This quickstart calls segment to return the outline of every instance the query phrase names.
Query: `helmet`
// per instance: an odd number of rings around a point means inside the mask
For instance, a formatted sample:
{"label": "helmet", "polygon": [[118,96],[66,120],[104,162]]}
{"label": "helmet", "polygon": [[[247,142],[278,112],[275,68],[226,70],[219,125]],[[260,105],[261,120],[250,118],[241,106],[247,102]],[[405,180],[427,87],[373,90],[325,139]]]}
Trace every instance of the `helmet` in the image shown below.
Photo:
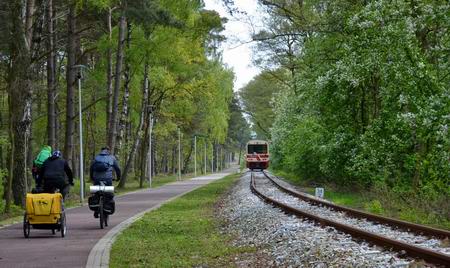
{"label": "helmet", "polygon": [[61,157],[62,154],[61,153],[59,150],[55,150],[54,152],[53,150],[52,156],[53,158],[57,158]]}

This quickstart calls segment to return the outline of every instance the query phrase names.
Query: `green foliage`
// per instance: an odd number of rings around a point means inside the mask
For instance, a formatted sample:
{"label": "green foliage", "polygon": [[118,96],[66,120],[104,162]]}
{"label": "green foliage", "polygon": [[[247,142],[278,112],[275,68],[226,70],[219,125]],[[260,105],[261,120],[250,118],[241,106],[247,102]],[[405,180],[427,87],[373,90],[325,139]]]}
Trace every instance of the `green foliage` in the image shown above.
{"label": "green foliage", "polygon": [[270,130],[274,117],[272,106],[273,99],[278,92],[280,92],[283,88],[278,79],[285,76],[284,72],[281,70],[276,71],[265,71],[255,77],[245,86],[240,90],[239,95],[242,102],[244,111],[249,117],[249,119],[252,123],[252,129],[257,135],[258,139],[270,139]]}
{"label": "green foliage", "polygon": [[238,100],[236,95],[234,95],[229,107],[230,113],[229,125],[227,137],[228,139],[227,144],[238,147],[243,148],[250,138],[251,135],[249,126],[247,122],[243,116],[242,110],[239,105]]}
{"label": "green foliage", "polygon": [[[448,194],[450,185],[449,140],[448,128],[449,124],[450,104],[448,53],[442,49],[450,41],[448,31],[443,30],[449,25],[449,3],[423,1],[414,3],[414,8],[408,1],[355,3],[336,1],[327,4],[317,1],[306,5],[304,11],[298,10],[289,14],[273,7],[267,9],[275,22],[277,16],[282,20],[290,19],[285,26],[271,29],[280,34],[303,33],[303,29],[310,27],[314,34],[302,39],[294,39],[301,48],[301,54],[295,54],[295,62],[303,67],[295,73],[295,87],[279,96],[275,105],[275,121],[271,131],[273,143],[273,165],[297,172],[300,176],[331,180],[342,185],[357,183],[368,187],[377,183],[414,190],[429,199]],[[289,69],[288,63],[280,63],[281,68]]]}
{"label": "green foliage", "polygon": [[[148,113],[143,109],[144,75],[148,73],[149,91],[148,104],[153,105],[153,142],[156,172],[168,173],[174,171],[176,150],[175,150],[177,127],[182,131],[182,157],[186,167],[185,172],[192,170],[192,135],[203,135],[201,146],[206,145],[210,148],[213,143],[225,148],[223,143],[235,139],[227,137],[229,124],[235,124],[230,119],[229,105],[232,99],[234,74],[222,63],[217,47],[224,38],[221,34],[225,20],[216,12],[204,10],[202,1],[178,0],[130,0],[126,1],[110,0],[76,0],[68,2],[75,5],[76,21],[75,37],[76,63],[86,66],[81,83],[84,143],[84,159],[92,159],[99,149],[107,143],[107,135],[111,132],[107,124],[107,105],[111,102],[107,90],[115,81],[115,68],[118,63],[119,23],[121,16],[127,17],[123,53],[123,64],[120,82],[117,110],[119,114],[121,134],[117,152],[121,168],[128,158],[133,159],[131,173],[140,173],[145,159],[148,137],[143,137],[143,133],[148,133]],[[47,101],[48,92],[47,65],[49,35],[48,30],[47,3],[35,7],[33,17],[41,19],[32,20],[32,30],[33,72],[30,76],[33,90],[32,103],[32,122],[30,152],[22,152],[34,158],[42,145],[47,144]],[[57,149],[65,150],[67,110],[72,108],[66,100],[67,71],[73,70],[68,67],[68,34],[59,35],[67,30],[68,21],[67,3],[53,0],[53,12],[58,20],[53,31],[58,36],[54,43],[56,92],[56,121]],[[10,49],[12,40],[9,36],[12,21],[9,3],[1,2],[0,7],[0,18],[7,23],[0,30],[7,38],[0,39],[0,101],[3,105],[0,110],[1,137],[8,137],[9,124],[8,95],[4,89],[8,87],[8,75],[11,64]],[[78,128],[69,135],[73,140],[74,153],[63,157],[71,158],[70,165],[78,173]],[[0,169],[7,167],[6,159],[7,145],[0,143]],[[78,122],[78,86],[74,100],[75,114],[74,120]],[[136,149],[138,157],[130,157],[132,145],[142,137]],[[227,151],[237,150],[238,144],[232,144]],[[212,151],[208,149],[208,162],[212,157]],[[142,117],[144,123],[142,129],[138,129]],[[108,18],[111,18],[111,30],[108,24]],[[125,97],[125,87],[130,95]],[[113,70],[111,79],[109,68]]]}

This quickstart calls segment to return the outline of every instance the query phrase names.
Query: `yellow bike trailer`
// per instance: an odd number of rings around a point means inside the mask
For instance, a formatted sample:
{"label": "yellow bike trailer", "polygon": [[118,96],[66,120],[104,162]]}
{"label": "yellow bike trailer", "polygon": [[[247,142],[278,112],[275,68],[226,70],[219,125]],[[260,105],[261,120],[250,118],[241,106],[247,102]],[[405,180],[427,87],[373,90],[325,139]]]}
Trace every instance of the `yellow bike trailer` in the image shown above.
{"label": "yellow bike trailer", "polygon": [[34,229],[44,229],[51,230],[54,235],[56,230],[61,233],[61,236],[64,237],[66,233],[66,222],[62,196],[60,193],[44,193],[34,194],[28,193],[26,196],[26,212],[24,216],[23,229],[25,238],[29,237],[31,226]]}

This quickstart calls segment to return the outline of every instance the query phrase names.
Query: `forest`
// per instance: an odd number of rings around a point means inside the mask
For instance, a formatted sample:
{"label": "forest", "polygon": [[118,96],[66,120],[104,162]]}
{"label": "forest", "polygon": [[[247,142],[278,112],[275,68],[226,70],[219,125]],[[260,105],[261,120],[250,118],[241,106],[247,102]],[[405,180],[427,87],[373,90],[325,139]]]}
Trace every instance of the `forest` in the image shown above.
{"label": "forest", "polygon": [[[222,62],[219,47],[224,38],[221,34],[225,21],[217,12],[203,9],[203,1],[181,0],[13,0],[0,2],[0,102],[0,152],[1,212],[9,213],[11,206],[23,206],[24,196],[33,186],[31,170],[33,160],[44,144],[60,151],[78,178],[81,172],[88,174],[90,161],[106,144],[119,160],[123,172],[118,188],[124,188],[130,180],[139,180],[141,188],[148,172],[154,174],[178,173],[178,138],[181,142],[181,173],[193,172],[195,161],[198,172],[210,172],[222,166],[249,138],[248,126],[240,111],[237,98],[233,93],[234,72]],[[80,170],[80,151],[83,152],[84,170]],[[194,140],[202,153],[194,154]],[[147,167],[150,154],[152,160],[151,171]],[[80,132],[84,141],[80,149]],[[153,145],[149,151],[150,137]]]}
{"label": "forest", "polygon": [[[260,136],[271,140],[271,164],[273,168],[286,171],[317,184],[327,183],[352,189],[357,188],[371,191],[379,200],[394,195],[395,203],[421,209],[425,217],[441,217],[449,221],[450,209],[450,35],[450,5],[448,1],[408,0],[386,1],[348,1],[344,0],[328,1],[315,0],[311,1],[260,0],[260,6],[264,15],[264,29],[254,32],[253,37],[256,62],[265,70],[240,91],[244,109],[252,122],[254,130]],[[269,122],[263,119],[274,118]]]}
{"label": "forest", "polygon": [[[255,28],[252,37],[254,64],[263,70],[237,93],[233,92],[234,73],[222,60],[220,46],[226,39],[222,32],[226,21],[216,11],[206,10],[202,0],[13,0],[0,2],[0,107],[0,170],[1,210],[7,213],[12,205],[22,206],[25,193],[33,186],[30,169],[34,157],[44,144],[61,150],[78,178],[80,173],[87,174],[89,162],[103,145],[108,145],[119,160],[124,174],[118,186],[124,188],[130,180],[143,182],[146,177],[148,158],[152,159],[151,174],[173,174],[178,172],[178,137],[181,141],[181,173],[186,174],[207,164],[207,172],[218,169],[229,156],[242,150],[250,136],[271,141],[271,167],[317,184],[327,183],[346,189],[365,191],[380,198],[392,197],[391,204],[400,203],[420,209],[426,217],[450,219],[450,201],[450,2],[442,0],[351,1],[257,0],[264,28]],[[237,9],[233,0],[221,0],[232,16],[246,16]],[[207,154],[194,154],[194,142]],[[85,171],[80,171],[80,149],[83,153]],[[84,142],[80,148],[80,112]],[[150,137],[153,145],[149,151]]]}

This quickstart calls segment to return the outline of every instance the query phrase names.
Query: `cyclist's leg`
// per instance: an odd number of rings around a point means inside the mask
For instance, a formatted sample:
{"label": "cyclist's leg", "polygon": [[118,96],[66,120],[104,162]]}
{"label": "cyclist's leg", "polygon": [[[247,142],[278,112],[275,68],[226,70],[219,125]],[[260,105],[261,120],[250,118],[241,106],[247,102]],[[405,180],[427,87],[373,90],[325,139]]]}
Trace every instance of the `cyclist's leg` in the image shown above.
{"label": "cyclist's leg", "polygon": [[58,189],[59,189],[61,194],[62,194],[63,199],[64,201],[67,194],[68,194],[70,189],[69,184],[67,184],[64,182],[63,182],[58,185]]}

